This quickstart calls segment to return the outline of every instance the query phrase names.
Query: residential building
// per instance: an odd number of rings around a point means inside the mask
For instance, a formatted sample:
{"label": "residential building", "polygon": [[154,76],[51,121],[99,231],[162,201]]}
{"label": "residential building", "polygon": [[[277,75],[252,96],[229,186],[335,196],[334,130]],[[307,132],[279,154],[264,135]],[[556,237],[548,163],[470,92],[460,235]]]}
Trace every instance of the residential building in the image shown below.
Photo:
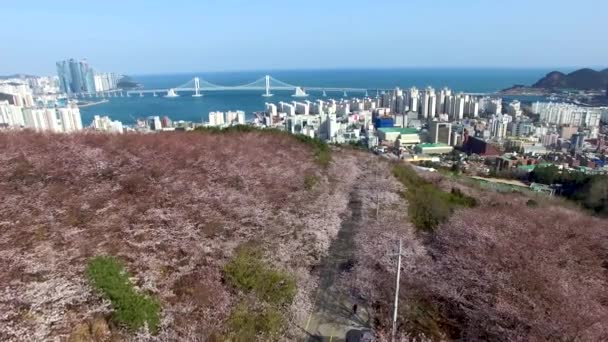
{"label": "residential building", "polygon": [[578,132],[579,128],[575,126],[562,126],[560,129],[560,135],[559,133],[560,138],[570,140],[572,136]]}
{"label": "residential building", "polygon": [[122,122],[117,120],[113,121],[107,116],[103,116],[95,115],[92,124],[91,122],[91,127],[95,130],[111,133],[123,133],[124,129]]}
{"label": "residential building", "polygon": [[80,111],[76,105],[73,106],[69,106],[56,109],[56,113],[59,120],[58,120],[61,125],[61,131],[65,133],[69,133],[82,130],[83,129]]}
{"label": "residential building", "polygon": [[32,107],[35,105],[34,100],[32,95],[32,91],[28,84],[15,81],[9,81],[0,83],[0,101],[7,101],[11,104],[20,107]]}
{"label": "residential building", "polygon": [[451,123],[440,122],[436,121],[431,121],[429,129],[429,139],[432,144],[436,144],[441,143],[448,145],[452,145],[451,139],[452,133],[452,127]]}
{"label": "residential building", "polygon": [[147,128],[153,131],[159,131],[163,129],[160,117],[158,116],[151,116],[146,119]]}
{"label": "residential building", "polygon": [[9,103],[9,101],[5,100],[0,102],[0,127],[16,128],[25,126],[24,118],[22,110],[22,107]]}
{"label": "residential building", "polygon": [[92,93],[96,91],[95,73],[86,60],[77,61],[73,59],[61,61],[56,63],[58,78],[59,76],[59,83],[61,91],[68,94],[77,93]]}
{"label": "residential building", "polygon": [[224,114],[225,113],[217,111],[219,112],[210,112],[209,115],[209,125],[212,126],[221,126],[225,124],[224,115]]}

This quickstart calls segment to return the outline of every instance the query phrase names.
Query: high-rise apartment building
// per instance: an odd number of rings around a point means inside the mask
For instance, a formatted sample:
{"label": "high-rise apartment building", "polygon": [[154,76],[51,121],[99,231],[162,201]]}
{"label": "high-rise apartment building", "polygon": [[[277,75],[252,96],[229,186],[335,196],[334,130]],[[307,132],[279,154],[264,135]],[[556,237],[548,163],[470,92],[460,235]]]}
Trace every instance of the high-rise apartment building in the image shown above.
{"label": "high-rise apartment building", "polygon": [[209,115],[209,124],[212,126],[220,126],[224,125],[225,121],[224,118],[224,114],[225,113],[217,111],[219,112],[210,112]]}
{"label": "high-rise apartment building", "polygon": [[0,127],[21,127],[25,125],[22,111],[22,107],[9,103],[9,101],[5,100],[0,102]]}
{"label": "high-rise apartment building", "polygon": [[116,89],[119,78],[120,78],[118,74],[114,73],[100,73],[94,75],[94,90],[97,92],[101,92],[109,90]]}
{"label": "high-rise apartment building", "polygon": [[81,116],[78,107],[74,106],[67,106],[69,107],[58,108],[56,111],[58,117],[62,132],[67,133],[83,130]]}
{"label": "high-rise apartment building", "polygon": [[61,91],[68,94],[75,93],[90,93],[95,92],[95,78],[94,72],[86,60],[77,61],[73,59],[67,60],[56,62],[57,72],[59,79],[59,83]]}

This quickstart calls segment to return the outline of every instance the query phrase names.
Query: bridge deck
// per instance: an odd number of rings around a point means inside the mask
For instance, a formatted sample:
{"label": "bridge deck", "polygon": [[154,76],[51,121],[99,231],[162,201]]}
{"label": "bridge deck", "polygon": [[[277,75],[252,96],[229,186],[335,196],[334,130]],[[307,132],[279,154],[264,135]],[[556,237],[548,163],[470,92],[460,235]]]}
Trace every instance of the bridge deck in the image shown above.
{"label": "bridge deck", "polygon": [[[269,93],[276,91],[294,91],[298,88],[302,88],[305,91],[347,92],[361,93],[379,91],[386,91],[391,89],[363,88],[339,87],[315,87],[297,86],[275,79],[269,75],[265,76],[251,83],[235,86],[227,86],[217,85],[197,77],[182,85],[173,88],[161,89],[149,89],[125,90],[115,89],[102,92],[71,94],[77,96],[102,96],[112,94],[114,95],[124,93],[129,96],[132,95],[157,93],[161,95],[166,93],[171,90],[179,94],[181,92],[189,92],[193,93],[197,92],[226,91],[259,91]],[[470,95],[489,95],[482,93],[466,93]]]}

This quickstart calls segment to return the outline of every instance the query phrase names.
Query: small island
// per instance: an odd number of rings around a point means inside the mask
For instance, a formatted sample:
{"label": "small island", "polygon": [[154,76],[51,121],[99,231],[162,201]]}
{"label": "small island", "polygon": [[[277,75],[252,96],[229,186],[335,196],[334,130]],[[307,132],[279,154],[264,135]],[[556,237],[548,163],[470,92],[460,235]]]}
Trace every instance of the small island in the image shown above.
{"label": "small island", "polygon": [[143,87],[141,84],[135,81],[128,76],[123,76],[117,83],[116,87],[119,89],[125,90],[129,90],[142,89]]}

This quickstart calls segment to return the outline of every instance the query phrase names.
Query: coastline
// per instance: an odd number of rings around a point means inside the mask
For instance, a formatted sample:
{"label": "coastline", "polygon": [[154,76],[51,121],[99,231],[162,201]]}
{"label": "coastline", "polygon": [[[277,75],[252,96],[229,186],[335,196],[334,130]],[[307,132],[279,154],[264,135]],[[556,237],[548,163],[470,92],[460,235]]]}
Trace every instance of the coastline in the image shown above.
{"label": "coastline", "polygon": [[108,99],[104,99],[96,102],[91,102],[83,104],[77,104],[78,108],[82,108],[89,107],[96,105],[106,103],[110,101]]}

